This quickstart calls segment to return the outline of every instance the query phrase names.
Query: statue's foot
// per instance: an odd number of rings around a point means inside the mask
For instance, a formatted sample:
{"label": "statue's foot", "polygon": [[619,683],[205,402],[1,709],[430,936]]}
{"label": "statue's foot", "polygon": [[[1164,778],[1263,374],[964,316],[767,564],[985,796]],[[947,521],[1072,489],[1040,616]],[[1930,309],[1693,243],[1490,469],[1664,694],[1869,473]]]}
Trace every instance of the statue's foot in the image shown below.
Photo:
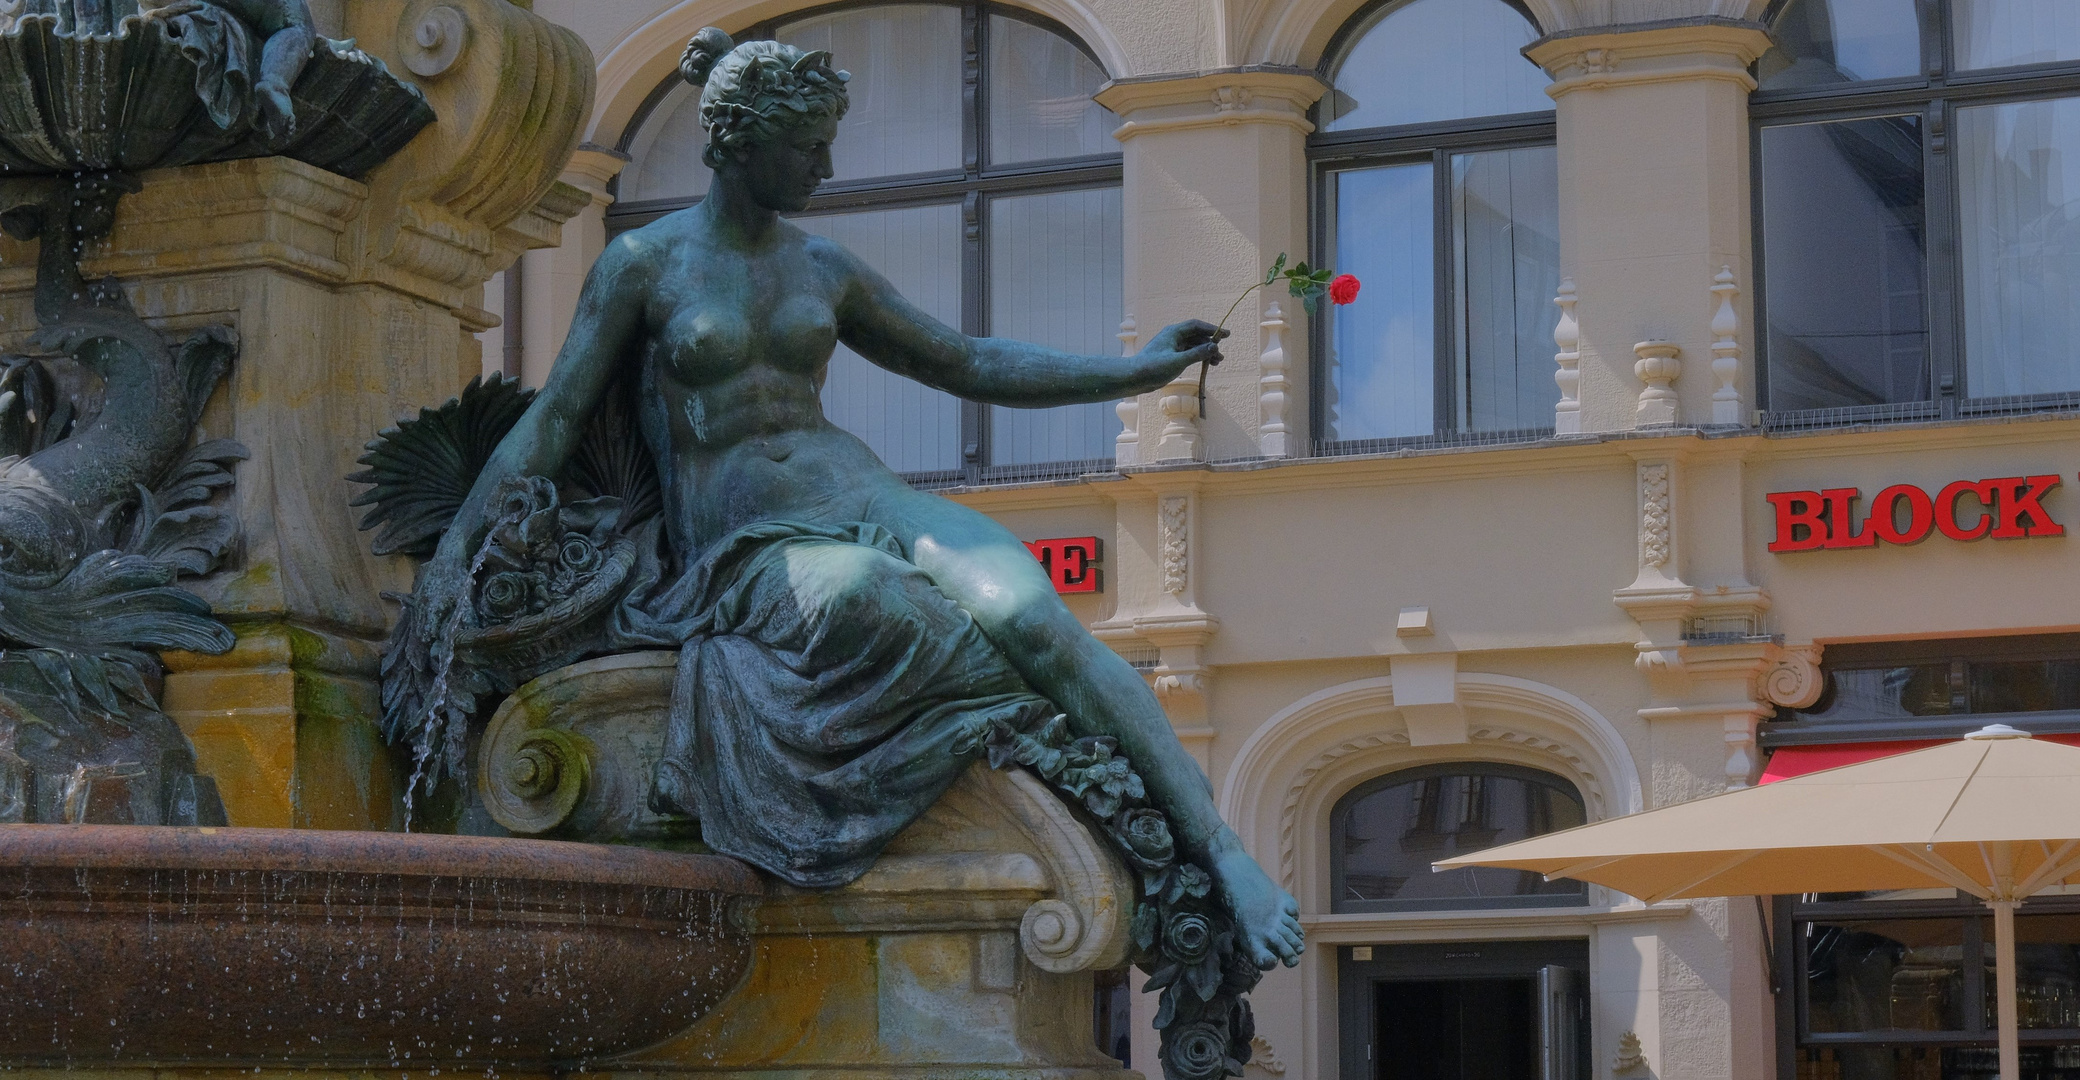
{"label": "statue's foot", "polygon": [[296,126],[294,106],[286,88],[277,84],[263,83],[255,87],[260,111],[259,126],[265,140],[272,145],[280,145],[287,142],[294,134]]}
{"label": "statue's foot", "polygon": [[1213,874],[1222,899],[1237,922],[1243,948],[1260,969],[1268,970],[1282,962],[1288,967],[1296,965],[1304,948],[1304,934],[1298,918],[1297,900],[1274,883],[1250,855],[1232,841],[1224,849],[1211,856]]}

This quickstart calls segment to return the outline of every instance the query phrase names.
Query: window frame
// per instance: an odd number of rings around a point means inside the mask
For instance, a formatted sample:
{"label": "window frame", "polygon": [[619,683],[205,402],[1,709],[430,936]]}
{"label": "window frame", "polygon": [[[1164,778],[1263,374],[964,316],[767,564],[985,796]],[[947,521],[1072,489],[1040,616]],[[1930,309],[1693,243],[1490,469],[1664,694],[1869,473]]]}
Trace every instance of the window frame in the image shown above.
{"label": "window frame", "polygon": [[[1759,746],[1765,749],[1802,745],[1887,741],[1952,739],[1997,722],[2036,734],[2068,734],[2080,732],[2080,710],[2048,710],[2004,713],[1963,711],[1916,717],[1801,719],[1793,709],[1759,725]],[[1953,703],[1965,707],[1964,666],[1973,662],[2024,662],[2034,660],[2080,659],[2080,633],[1900,642],[1848,643],[1828,646],[1821,666],[1823,678],[1833,671],[1871,669],[1946,662],[1952,665],[1951,686]]]}
{"label": "window frame", "polygon": [[[2007,397],[1970,398],[1964,343],[1964,293],[1958,165],[1951,146],[1959,108],[2080,97],[2080,60],[1959,72],[1955,66],[1951,0],[1912,0],[1918,17],[1922,58],[1921,74],[1823,87],[1752,91],[1749,97],[1751,198],[1757,399],[1762,430],[1778,431],[1884,422],[1945,421],[2080,407],[2080,385],[2069,391]],[[1763,181],[1762,136],[1767,127],[1910,115],[1921,119],[1925,226],[1924,324],[1927,329],[1929,383],[1922,401],[1805,410],[1773,410],[1768,407],[1771,369]],[[1792,0],[1772,0],[1761,22],[1771,28]]]}
{"label": "window frame", "polygon": [[[1317,101],[1308,116],[1315,129],[1305,139],[1310,198],[1311,248],[1318,264],[1332,265],[1337,214],[1334,184],[1338,173],[1375,167],[1429,163],[1432,169],[1433,299],[1433,422],[1430,434],[1376,439],[1325,439],[1334,317],[1309,319],[1309,424],[1312,457],[1329,457],[1382,452],[1424,446],[1535,442],[1553,437],[1555,426],[1479,432],[1461,430],[1457,398],[1459,330],[1450,162],[1455,154],[1557,146],[1557,116],[1552,110],[1339,131],[1324,131],[1323,102]],[[1335,71],[1354,42],[1412,0],[1373,0],[1350,17],[1331,38],[1314,72],[1333,96]],[[1539,24],[1522,0],[1496,0],[1514,10],[1538,30]]]}
{"label": "window frame", "polygon": [[[842,0],[806,7],[759,21],[732,35],[739,41],[771,39],[782,26],[833,13],[899,4],[958,8],[961,13],[963,90],[962,97],[962,169],[825,183],[811,199],[802,218],[849,211],[959,205],[962,219],[961,314],[957,329],[970,336],[988,336],[991,294],[989,202],[994,198],[1123,187],[1122,152],[1031,161],[998,166],[987,163],[990,82],[987,70],[989,16],[1003,16],[1046,30],[1076,46],[1108,79],[1115,78],[1095,51],[1070,29],[1037,13],[990,0]],[[958,398],[960,408],[959,469],[901,473],[913,487],[938,488],[1012,483],[1113,471],[1113,457],[1010,465],[992,464],[989,405]],[[620,177],[609,183],[609,194],[617,198],[605,211],[609,238],[700,203],[701,196],[623,203],[618,200]],[[625,127],[614,148],[625,155],[668,94],[682,82],[675,70],[650,92]]]}
{"label": "window frame", "polygon": [[1345,842],[1347,809],[1382,790],[1427,779],[1476,774],[1565,787],[1582,808],[1584,821],[1588,821],[1587,802],[1578,783],[1551,771],[1509,762],[1466,760],[1411,765],[1368,778],[1337,797],[1329,809],[1329,910],[1338,915],[1385,915],[1403,913],[1427,913],[1446,914],[1466,911],[1577,908],[1589,905],[1588,886],[1583,882],[1578,892],[1525,895],[1453,898],[1440,902],[1389,900],[1347,901],[1343,899],[1346,877]]}
{"label": "window frame", "polygon": [[[1991,991],[1990,964],[1961,964],[1961,994],[1967,1001],[1963,1031],[1926,1031],[1880,1028],[1851,1032],[1812,1032],[1809,990],[1809,958],[1803,944],[1802,928],[1815,923],[1831,925],[1878,920],[1959,919],[1963,922],[1962,955],[1982,954],[1991,937],[1991,916],[1983,902],[1968,896],[1905,900],[1820,900],[1812,895],[1777,895],[1771,905],[1771,975],[1775,982],[1780,1075],[1795,1075],[1798,1050],[1845,1047],[1954,1048],[1989,1048],[1996,1044],[1997,1030],[1985,1021],[1984,1006]],[[2017,911],[2018,917],[2080,914],[2080,894],[2039,896],[2024,901]],[[2080,1028],[2023,1028],[2019,1034],[2023,1045],[2080,1044]],[[1982,1002],[1981,1009],[1969,1008],[1970,1002]]]}

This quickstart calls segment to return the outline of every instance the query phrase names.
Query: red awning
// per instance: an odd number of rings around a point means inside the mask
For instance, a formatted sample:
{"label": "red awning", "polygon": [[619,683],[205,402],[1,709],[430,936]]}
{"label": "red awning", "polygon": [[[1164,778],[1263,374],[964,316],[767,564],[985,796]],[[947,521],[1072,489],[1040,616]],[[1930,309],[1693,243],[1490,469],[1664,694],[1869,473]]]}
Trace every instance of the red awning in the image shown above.
{"label": "red awning", "polygon": [[[1761,778],[1762,784],[1933,746],[1945,740],[1910,740],[1855,743],[1820,744],[1783,747],[1774,751]],[[2080,746],[2080,733],[2037,736],[2066,745]]]}

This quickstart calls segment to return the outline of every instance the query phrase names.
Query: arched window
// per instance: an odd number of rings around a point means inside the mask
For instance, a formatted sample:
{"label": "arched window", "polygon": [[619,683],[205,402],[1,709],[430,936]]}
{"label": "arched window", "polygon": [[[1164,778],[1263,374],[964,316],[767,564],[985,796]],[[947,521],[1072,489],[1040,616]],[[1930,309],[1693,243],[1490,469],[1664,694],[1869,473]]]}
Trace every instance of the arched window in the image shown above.
{"label": "arched window", "polygon": [[1765,425],[1804,426],[1896,419],[1937,419],[2080,404],[2080,211],[2080,4],[2064,0],[1779,0],[1769,16],[1775,47],[1756,65],[1759,87],[1750,107],[1757,124]]}
{"label": "arched window", "polygon": [[1331,813],[1332,910],[1339,913],[1563,906],[1586,903],[1586,886],[1567,879],[1548,882],[1536,873],[1492,868],[1472,868],[1433,873],[1431,863],[1586,823],[1584,803],[1576,787],[1561,777],[1529,768],[1490,763],[1455,763],[1417,767],[1375,778],[1338,800]]}
{"label": "arched window", "polygon": [[1319,331],[1314,421],[1319,453],[1355,452],[1409,440],[1461,440],[1549,434],[1559,393],[1553,377],[1553,299],[1559,283],[1557,165],[1547,75],[1519,54],[1538,34],[1520,8],[1503,0],[1388,0],[1361,13],[1331,44],[1321,73],[1333,88],[1318,107],[1319,133],[1309,140],[1318,175],[1320,262],[1363,279],[1365,303],[1337,309]]}
{"label": "arched window", "polygon": [[[1086,353],[1116,352],[1123,297],[1120,160],[1115,117],[1090,99],[1108,77],[1093,55],[1060,28],[1011,7],[969,2],[850,5],[789,16],[740,33],[833,52],[838,66],[852,71],[851,105],[833,149],[835,176],[795,221],[809,231],[835,238],[889,278],[913,304],[969,334],[1007,336]],[[1109,403],[1027,411],[972,404],[880,369],[840,346],[822,393],[826,414],[916,483],[932,485],[1001,481],[1109,468],[1117,425]],[[696,89],[673,77],[654,94],[622,140],[631,160],[619,179],[610,228],[631,228],[697,202],[708,185]]]}

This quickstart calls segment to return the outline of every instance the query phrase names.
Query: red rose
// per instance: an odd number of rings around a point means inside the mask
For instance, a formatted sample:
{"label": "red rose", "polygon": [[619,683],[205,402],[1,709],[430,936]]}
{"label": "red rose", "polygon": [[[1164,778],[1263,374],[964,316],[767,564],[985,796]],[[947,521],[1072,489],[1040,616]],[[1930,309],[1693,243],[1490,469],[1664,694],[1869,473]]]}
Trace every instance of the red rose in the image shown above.
{"label": "red rose", "polygon": [[1344,274],[1335,278],[1329,285],[1329,297],[1335,305],[1348,305],[1355,300],[1360,290],[1360,281],[1355,275]]}

